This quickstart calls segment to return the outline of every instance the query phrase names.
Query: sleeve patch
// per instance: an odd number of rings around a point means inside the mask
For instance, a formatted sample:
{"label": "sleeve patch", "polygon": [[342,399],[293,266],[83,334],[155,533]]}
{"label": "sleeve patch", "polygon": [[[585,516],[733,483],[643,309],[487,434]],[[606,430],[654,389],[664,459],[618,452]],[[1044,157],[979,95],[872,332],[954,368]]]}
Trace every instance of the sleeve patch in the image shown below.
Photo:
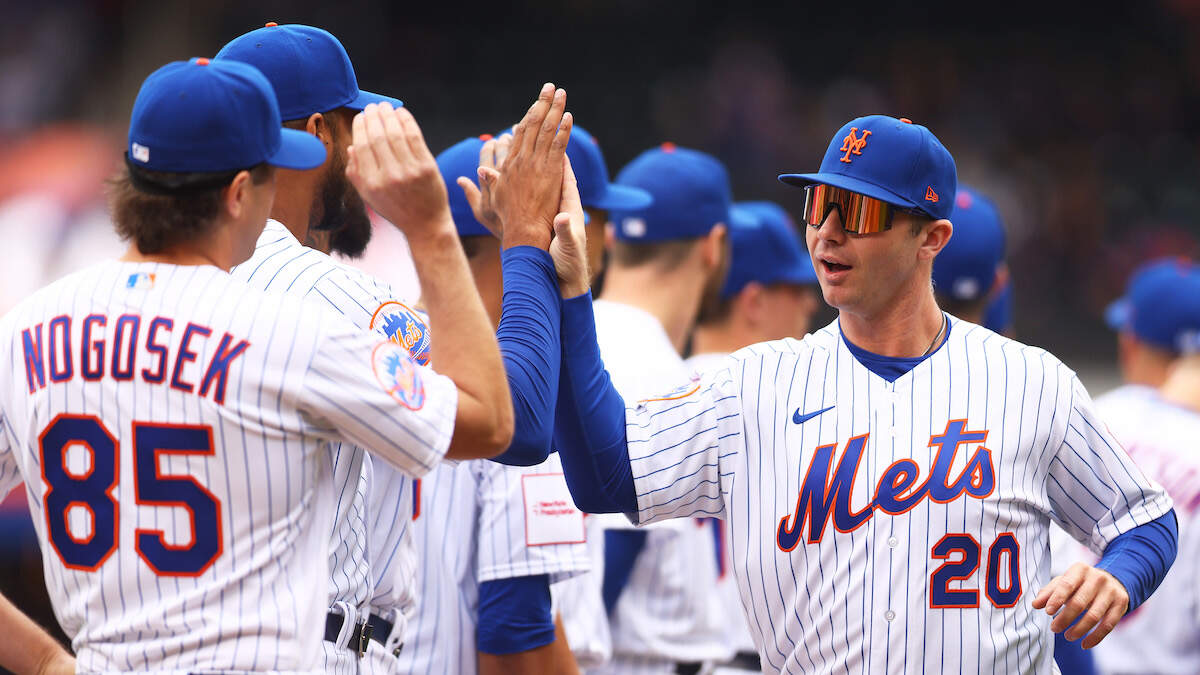
{"label": "sleeve patch", "polygon": [[423,317],[415,310],[397,301],[390,301],[382,304],[374,313],[370,322],[370,329],[379,333],[408,351],[414,360],[421,365],[428,365],[430,357],[430,333]]}
{"label": "sleeve patch", "polygon": [[522,489],[524,502],[526,545],[530,547],[559,544],[580,544],[586,542],[583,514],[575,506],[561,472],[544,474],[528,474],[522,476]]}
{"label": "sleeve patch", "polygon": [[392,342],[386,341],[376,345],[372,352],[371,363],[374,373],[380,384],[386,392],[403,405],[412,410],[421,410],[425,401],[425,392],[419,369],[408,353]]}
{"label": "sleeve patch", "polygon": [[681,399],[688,397],[695,393],[699,390],[701,385],[699,375],[693,375],[690,380],[686,383],[677,387],[669,392],[658,397],[640,400],[638,403],[647,403],[661,401],[669,401]]}

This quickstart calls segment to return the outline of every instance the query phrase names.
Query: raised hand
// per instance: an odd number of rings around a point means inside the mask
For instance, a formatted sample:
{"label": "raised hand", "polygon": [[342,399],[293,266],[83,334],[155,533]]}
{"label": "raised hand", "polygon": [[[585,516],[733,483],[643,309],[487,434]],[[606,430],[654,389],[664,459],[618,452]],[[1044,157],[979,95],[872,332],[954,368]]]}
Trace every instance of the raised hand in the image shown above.
{"label": "raised hand", "polygon": [[492,188],[511,147],[512,137],[511,133],[504,133],[498,138],[490,138],[481,146],[478,173],[478,188],[472,180],[464,176],[457,177],[456,183],[462,189],[476,219],[496,237],[502,238],[502,224],[496,210]]}
{"label": "raised hand", "polygon": [[420,129],[412,115],[406,108],[393,109],[389,103],[369,104],[353,121],[353,139],[347,165],[347,176],[365,201],[377,212],[404,232],[409,239],[430,235],[454,234],[455,230],[450,214],[446,191],[434,157],[427,147]]}
{"label": "raised hand", "polygon": [[480,171],[481,181],[488,183],[502,228],[502,247],[507,248],[520,245],[529,245],[548,250],[551,241],[555,217],[560,209],[565,151],[572,124],[571,114],[565,112],[566,92],[548,83],[543,86],[538,98],[515,129],[511,143],[511,149],[499,174],[485,170]]}
{"label": "raised hand", "polygon": [[564,156],[564,170],[559,211],[554,220],[555,237],[550,246],[549,252],[554,262],[560,285],[560,293],[565,300],[588,292],[590,281],[583,207],[580,200],[576,178],[568,158]]}

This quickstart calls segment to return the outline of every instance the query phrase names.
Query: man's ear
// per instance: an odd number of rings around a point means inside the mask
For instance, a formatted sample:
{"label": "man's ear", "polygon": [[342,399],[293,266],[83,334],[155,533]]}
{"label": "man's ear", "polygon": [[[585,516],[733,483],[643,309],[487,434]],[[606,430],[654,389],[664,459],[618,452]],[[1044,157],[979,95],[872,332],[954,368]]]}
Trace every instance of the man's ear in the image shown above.
{"label": "man's ear", "polygon": [[918,236],[922,238],[919,256],[923,259],[932,260],[949,242],[953,233],[953,226],[950,220],[944,219],[938,219],[926,225]]}
{"label": "man's ear", "polygon": [[737,294],[734,299],[734,315],[736,320],[750,327],[756,326],[762,323],[764,315],[767,310],[765,299],[765,286],[755,281],[749,281]]}
{"label": "man's ear", "polygon": [[317,137],[326,146],[326,154],[327,160],[332,154],[332,148],[334,139],[331,124],[331,120],[321,113],[314,113],[308,117],[306,122],[305,131],[310,134]]}
{"label": "man's ear", "polygon": [[705,237],[704,248],[704,257],[706,265],[711,268],[717,268],[722,264],[725,257],[728,237],[728,231],[726,227],[723,223],[717,223]]}
{"label": "man's ear", "polygon": [[238,172],[230,184],[222,190],[222,208],[231,220],[237,220],[245,212],[250,195],[249,190],[251,178],[249,171],[243,170]]}

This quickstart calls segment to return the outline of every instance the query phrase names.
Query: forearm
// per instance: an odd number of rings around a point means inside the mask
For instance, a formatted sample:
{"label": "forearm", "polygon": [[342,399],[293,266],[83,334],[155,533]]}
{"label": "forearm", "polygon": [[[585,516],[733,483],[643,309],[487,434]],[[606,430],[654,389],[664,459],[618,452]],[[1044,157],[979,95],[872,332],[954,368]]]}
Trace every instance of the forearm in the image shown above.
{"label": "forearm", "polygon": [[553,262],[547,252],[533,247],[521,246],[507,249],[501,253],[504,278],[503,302],[497,337],[502,355],[514,412],[514,434],[510,447],[494,460],[505,464],[528,466],[543,462],[550,452],[555,402],[559,378],[561,351],[560,338],[561,308]]}
{"label": "forearm", "polygon": [[508,447],[512,434],[513,412],[500,351],[487,316],[472,280],[467,262],[447,213],[445,224],[434,233],[410,239],[409,243],[427,311],[431,330],[436,337],[431,344],[432,362],[437,370],[454,381],[459,391],[459,403],[454,432],[447,457],[458,459],[493,457]]}
{"label": "forearm", "polygon": [[563,344],[562,371],[555,414],[554,443],[562,461],[567,484],[578,507],[583,511],[591,513],[617,512],[636,513],[637,504],[626,441],[625,422],[625,403],[612,385],[600,359],[592,311],[590,293],[563,302],[562,340]]}
{"label": "forearm", "polygon": [[0,635],[4,636],[0,641],[0,666],[19,675],[57,672],[67,667],[73,660],[69,653],[44,630],[30,619],[6,598],[0,595]]}
{"label": "forearm", "polygon": [[517,672],[539,673],[552,672],[548,667],[555,657],[552,646],[556,639],[556,629],[551,612],[551,602],[548,575],[543,574],[487,581],[480,585],[478,626],[476,631],[481,673],[490,672],[507,675]]}
{"label": "forearm", "polygon": [[1124,587],[1129,596],[1129,606],[1127,612],[1131,612],[1149,597],[1162,581],[1176,557],[1178,536],[1176,516],[1173,509],[1162,517],[1133,529],[1119,536],[1110,543],[1096,567],[1114,576]]}

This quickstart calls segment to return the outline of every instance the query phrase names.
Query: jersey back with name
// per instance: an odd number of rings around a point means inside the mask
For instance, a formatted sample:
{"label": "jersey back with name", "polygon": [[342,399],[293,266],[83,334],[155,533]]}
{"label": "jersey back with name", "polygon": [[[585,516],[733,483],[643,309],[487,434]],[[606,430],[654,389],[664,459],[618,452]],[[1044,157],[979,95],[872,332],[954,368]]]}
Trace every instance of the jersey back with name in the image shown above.
{"label": "jersey back with name", "polygon": [[47,583],[59,621],[73,643],[81,670],[307,670],[316,667],[326,596],[313,592],[328,577],[329,441],[341,437],[372,443],[421,474],[439,461],[448,444],[456,400],[452,383],[400,359],[404,351],[300,301],[263,295],[213,267],[109,262],[70,276],[36,294],[0,320],[0,350],[4,387],[0,394],[0,490],[7,492],[22,477],[42,548]]}
{"label": "jersey back with name", "polygon": [[1051,518],[1099,552],[1118,534],[1165,514],[1172,506],[1165,492],[1140,472],[1098,419],[1074,373],[1045,351],[1019,344],[972,324],[952,319],[949,337],[933,355],[891,383],[860,364],[844,344],[837,322],[803,339],[759,344],[733,354],[721,369],[671,400],[642,402],[627,410],[627,433],[641,521],[714,514],[729,519],[734,572],[765,671],[797,673],[1048,673],[1053,669],[1048,616],[1031,608],[1031,597],[1049,580],[1048,527]]}

